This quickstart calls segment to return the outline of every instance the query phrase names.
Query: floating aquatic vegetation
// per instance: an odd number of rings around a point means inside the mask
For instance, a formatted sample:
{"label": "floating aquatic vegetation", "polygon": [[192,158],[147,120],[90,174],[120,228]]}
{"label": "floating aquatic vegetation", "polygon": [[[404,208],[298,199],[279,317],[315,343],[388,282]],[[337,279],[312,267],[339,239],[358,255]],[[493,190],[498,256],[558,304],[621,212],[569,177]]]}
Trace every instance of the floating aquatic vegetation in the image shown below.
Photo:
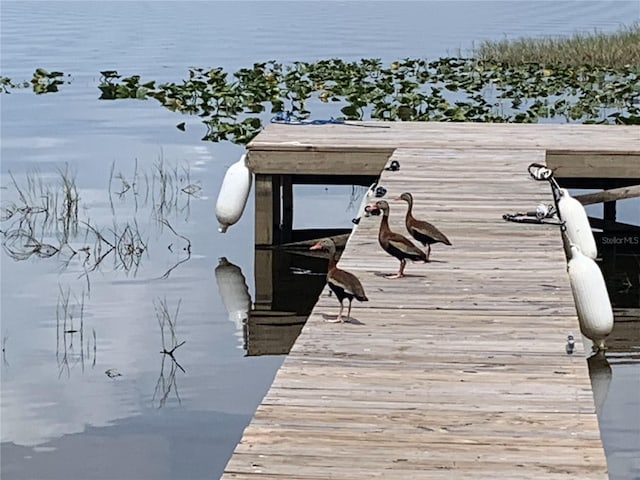
{"label": "floating aquatic vegetation", "polygon": [[63,72],[50,72],[39,67],[34,73],[30,82],[34,93],[39,94],[57,92],[60,86],[65,83]]}
{"label": "floating aquatic vegetation", "polygon": [[[189,68],[187,80],[158,84],[155,80],[143,81],[139,75],[123,76],[114,70],[101,72],[99,88],[101,100],[153,99],[169,110],[199,117],[206,128],[203,139],[216,142],[227,140],[240,144],[247,144],[273,116],[284,123],[306,121],[314,113],[334,117],[338,120],[516,122],[531,123],[546,119],[557,122],[640,124],[640,65],[632,62],[624,65],[576,64],[569,62],[519,62],[472,58],[447,57],[433,60],[407,58],[385,65],[378,59],[363,59],[349,62],[339,59],[284,64],[272,60],[253,64],[252,68],[243,68],[231,74],[220,68]],[[184,131],[185,121],[176,126]]]}
{"label": "floating aquatic vegetation", "polygon": [[64,73],[55,71],[50,72],[42,68],[37,68],[34,72],[30,81],[16,82],[5,76],[0,76],[0,92],[5,93],[11,93],[11,89],[16,89],[20,88],[25,89],[31,87],[33,92],[37,94],[54,93],[59,91],[59,87],[70,82],[69,75],[65,81]]}
{"label": "floating aquatic vegetation", "polygon": [[615,68],[592,66],[574,66],[533,63],[514,65],[504,62],[448,57],[429,62],[424,59],[405,59],[386,66],[378,59],[363,59],[356,63],[333,59],[316,62],[296,62],[286,65],[272,61],[254,64],[253,69],[241,69],[230,76],[221,69],[191,68],[186,81],[158,85],[154,82],[141,83],[139,75],[124,78],[113,72],[103,78],[101,99],[153,98],[172,111],[200,116],[207,129],[204,140],[246,143],[262,128],[266,111],[279,116],[284,121],[305,121],[324,103],[323,112],[333,104],[332,115],[342,120],[463,121],[532,123],[544,118],[567,122],[632,124],[640,122],[640,66],[628,65]]}

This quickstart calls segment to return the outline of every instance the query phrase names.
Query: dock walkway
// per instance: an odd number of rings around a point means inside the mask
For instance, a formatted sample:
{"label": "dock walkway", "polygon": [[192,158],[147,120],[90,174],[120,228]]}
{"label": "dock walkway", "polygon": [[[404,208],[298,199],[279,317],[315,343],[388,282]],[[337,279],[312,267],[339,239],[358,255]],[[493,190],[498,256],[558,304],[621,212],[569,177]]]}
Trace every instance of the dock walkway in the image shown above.
{"label": "dock walkway", "polygon": [[[414,216],[434,222],[449,238],[454,246],[433,245],[430,264],[409,263],[404,279],[390,280],[382,276],[397,271],[398,263],[378,246],[377,235],[380,217],[364,218],[351,236],[338,266],[359,276],[371,301],[353,304],[353,324],[325,323],[326,317],[337,315],[338,301],[325,290],[226,467],[223,479],[249,480],[324,479],[445,479],[457,478],[570,479],[605,479],[607,472],[585,357],[580,340],[573,356],[564,352],[568,333],[580,338],[559,230],[555,226],[507,223],[501,215],[533,209],[538,202],[553,203],[548,183],[530,180],[526,167],[532,162],[545,163],[548,147],[528,133],[519,142],[495,141],[493,145],[463,144],[451,149],[440,135],[432,145],[397,141],[391,158],[401,163],[399,172],[384,171],[379,183],[388,189],[387,200],[409,190],[415,196]],[[391,229],[404,234],[405,202],[391,202]],[[336,140],[335,129],[359,129],[331,125],[322,137]],[[296,126],[286,133],[308,139]],[[612,149],[631,149],[632,142],[621,142]],[[589,141],[577,140],[581,148],[589,149]],[[392,148],[394,139],[390,139],[380,148]],[[315,152],[317,146],[297,146]],[[323,135],[315,126],[311,135]],[[263,148],[258,136],[255,148]]]}

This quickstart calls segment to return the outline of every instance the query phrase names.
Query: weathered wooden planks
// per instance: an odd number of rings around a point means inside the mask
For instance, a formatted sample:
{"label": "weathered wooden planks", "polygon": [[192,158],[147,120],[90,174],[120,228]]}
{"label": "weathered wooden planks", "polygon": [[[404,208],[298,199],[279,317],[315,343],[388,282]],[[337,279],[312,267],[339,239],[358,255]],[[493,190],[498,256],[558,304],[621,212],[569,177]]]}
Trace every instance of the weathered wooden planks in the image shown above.
{"label": "weathered wooden planks", "polygon": [[321,152],[312,152],[280,151],[277,156],[259,151],[253,151],[248,158],[248,165],[254,173],[283,174],[290,175],[294,174],[315,175],[372,175],[377,176],[394,150],[388,148],[384,149],[340,152],[325,151]]}
{"label": "weathered wooden planks", "polygon": [[352,125],[297,126],[293,128],[286,125],[270,124],[248,145],[251,150],[295,150],[303,148],[309,151],[337,151],[347,148],[365,149],[380,146],[386,148],[453,148],[514,149],[575,150],[637,152],[637,140],[640,135],[636,126],[565,124],[466,123],[424,122],[348,122]]}
{"label": "weathered wooden planks", "polygon": [[[454,126],[446,139],[437,136],[446,130],[440,125],[395,127],[391,130],[328,126],[315,130],[277,128],[257,137],[253,143],[262,150],[286,148],[287,142],[307,142],[309,150],[368,146],[370,140],[387,149],[394,140],[399,147],[391,157],[401,163],[400,172],[383,172],[380,183],[388,189],[387,200],[409,190],[415,197],[414,215],[436,224],[451,239],[453,246],[433,245],[432,263],[407,265],[407,278],[389,281],[381,275],[396,271],[399,262],[382,251],[376,242],[380,217],[364,218],[348,242],[339,265],[359,276],[371,301],[353,304],[353,324],[334,324],[323,321],[337,315],[338,301],[324,292],[227,466],[223,479],[368,479],[445,478],[606,479],[607,471],[584,353],[578,340],[574,355],[565,354],[567,334],[580,335],[566,272],[566,265],[558,227],[507,223],[502,214],[534,209],[538,202],[552,203],[548,185],[530,179],[525,168],[530,162],[545,162],[545,146],[567,147],[566,133],[588,146],[594,131],[570,128],[534,130],[499,128],[491,141],[482,138],[483,128]],[[403,234],[406,203],[391,201],[391,228]],[[335,135],[333,128],[351,128],[349,141]],[[431,148],[414,148],[426,131],[434,136],[419,141]],[[446,144],[459,134],[456,145]]]}
{"label": "weathered wooden planks", "polygon": [[[316,174],[330,172],[345,174],[369,173],[379,167],[395,148],[432,148],[500,150],[505,149],[534,149],[543,151],[548,165],[555,170],[558,177],[571,178],[640,178],[640,129],[634,126],[559,124],[507,124],[416,122],[349,122],[349,125],[303,126],[292,127],[285,125],[271,124],[249,144],[249,162],[256,173],[307,173]],[[297,152],[307,153],[307,157]],[[310,162],[305,165],[305,157]],[[276,150],[277,156],[271,155]]]}
{"label": "weathered wooden planks", "polygon": [[625,179],[640,178],[640,153],[637,149],[640,142],[640,130],[636,126],[635,135],[631,138],[635,143],[634,147],[637,151],[595,151],[578,149],[570,151],[548,150],[546,156],[546,164],[553,169],[556,176],[564,178],[571,177],[594,178],[620,178]]}

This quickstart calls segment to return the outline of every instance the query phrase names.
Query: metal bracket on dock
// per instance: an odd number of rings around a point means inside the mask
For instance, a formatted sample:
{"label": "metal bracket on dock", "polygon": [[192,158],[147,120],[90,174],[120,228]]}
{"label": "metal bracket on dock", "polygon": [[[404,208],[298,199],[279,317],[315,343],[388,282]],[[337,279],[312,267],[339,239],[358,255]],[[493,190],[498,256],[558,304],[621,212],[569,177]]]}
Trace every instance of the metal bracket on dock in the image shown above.
{"label": "metal bracket on dock", "polygon": [[536,212],[526,212],[524,213],[518,212],[514,214],[504,214],[502,217],[504,220],[519,223],[542,224],[546,224],[559,226],[563,226],[565,222],[559,221],[547,221],[546,218],[554,218],[555,214],[555,208],[554,213],[548,216],[539,217]]}
{"label": "metal bracket on dock", "polygon": [[565,222],[560,219],[553,221],[547,221],[547,219],[558,218],[558,202],[562,195],[562,191],[560,187],[553,176],[553,170],[542,164],[536,163],[531,163],[528,167],[528,171],[532,178],[538,181],[548,181],[551,187],[554,200],[556,206],[551,205],[539,204],[535,211],[527,212],[518,212],[514,214],[503,214],[503,220],[520,223],[543,224],[557,225],[563,227]]}

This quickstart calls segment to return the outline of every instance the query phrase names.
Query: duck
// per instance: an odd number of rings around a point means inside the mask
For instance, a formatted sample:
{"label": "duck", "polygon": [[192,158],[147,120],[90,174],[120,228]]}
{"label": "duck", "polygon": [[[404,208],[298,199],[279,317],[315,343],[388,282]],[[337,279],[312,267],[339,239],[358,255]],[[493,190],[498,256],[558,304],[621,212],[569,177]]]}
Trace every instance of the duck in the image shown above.
{"label": "duck", "polygon": [[428,262],[431,252],[431,245],[435,243],[442,243],[446,245],[452,245],[448,238],[435,226],[428,222],[416,219],[412,216],[413,198],[412,194],[408,192],[404,192],[395,200],[404,200],[409,205],[406,214],[405,223],[407,230],[413,238],[423,245],[427,247],[426,257]]}
{"label": "duck", "polygon": [[335,258],[336,248],[335,242],[330,238],[325,238],[313,245],[310,250],[329,252],[329,262],[327,276],[326,275],[327,283],[338,299],[340,303],[340,310],[336,320],[330,320],[333,322],[344,323],[343,312],[344,306],[343,302],[346,297],[349,302],[346,322],[350,322],[350,313],[353,299],[363,302],[369,301],[360,280],[356,276],[349,272],[338,268]]}
{"label": "duck", "polygon": [[426,253],[412,243],[409,239],[402,235],[391,231],[388,221],[390,208],[388,204],[385,200],[380,200],[370,207],[370,212],[373,213],[377,210],[382,212],[382,219],[380,225],[378,238],[380,245],[386,252],[400,260],[400,266],[399,270],[396,274],[388,275],[385,278],[395,279],[404,277],[404,271],[407,259],[426,262],[427,258]]}

